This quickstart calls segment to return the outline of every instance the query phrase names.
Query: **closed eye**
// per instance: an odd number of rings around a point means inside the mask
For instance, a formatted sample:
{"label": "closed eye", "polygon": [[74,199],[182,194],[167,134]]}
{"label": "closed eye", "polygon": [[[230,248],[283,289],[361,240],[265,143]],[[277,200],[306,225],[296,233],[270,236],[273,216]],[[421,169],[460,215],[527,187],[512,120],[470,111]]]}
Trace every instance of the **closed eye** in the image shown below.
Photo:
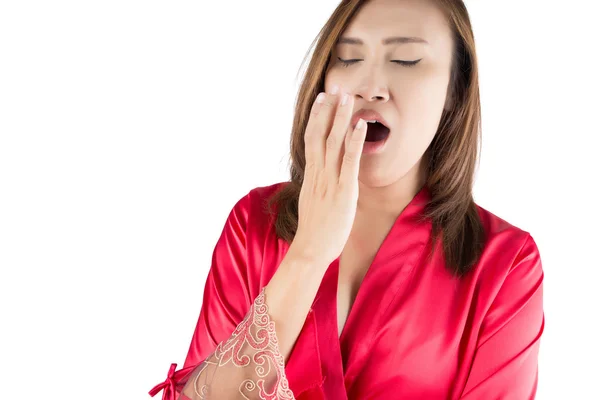
{"label": "closed eye", "polygon": [[[422,60],[423,59],[420,59],[412,61],[398,60],[392,60],[390,61],[399,64],[403,66],[410,67],[414,66]],[[358,59],[344,60],[338,57],[338,60],[342,63],[344,67],[347,67],[359,61],[363,61],[360,59]]]}

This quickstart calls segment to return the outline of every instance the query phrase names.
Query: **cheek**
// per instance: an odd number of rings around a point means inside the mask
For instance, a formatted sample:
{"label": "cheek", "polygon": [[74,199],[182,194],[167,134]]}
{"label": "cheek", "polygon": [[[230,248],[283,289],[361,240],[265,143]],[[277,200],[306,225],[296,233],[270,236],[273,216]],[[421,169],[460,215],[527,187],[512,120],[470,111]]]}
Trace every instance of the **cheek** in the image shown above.
{"label": "cheek", "polygon": [[342,85],[342,86],[346,87],[346,85],[350,88],[350,84],[349,86],[346,78],[345,80],[344,77],[340,72],[335,69],[334,69],[327,71],[324,82],[326,91],[329,92],[329,91],[334,84]]}
{"label": "cheek", "polygon": [[417,99],[421,102],[424,101],[437,101],[440,97],[444,97],[446,92],[449,80],[449,74],[436,70],[424,70],[412,77],[411,81],[405,82],[406,86],[412,98]]}
{"label": "cheek", "polygon": [[408,119],[411,125],[416,124],[423,127],[431,127],[432,124],[437,127],[445,103],[449,77],[445,74],[428,74],[423,76],[418,76],[404,82],[399,96],[401,97],[400,112],[402,119]]}
{"label": "cheek", "polygon": [[438,74],[433,73],[419,76],[414,76],[410,79],[406,79],[401,85],[402,90],[396,94],[400,98],[398,106],[400,134],[395,143],[396,147],[395,151],[399,153],[401,162],[411,165],[418,159],[430,144],[437,131],[445,102],[449,77],[442,73]]}

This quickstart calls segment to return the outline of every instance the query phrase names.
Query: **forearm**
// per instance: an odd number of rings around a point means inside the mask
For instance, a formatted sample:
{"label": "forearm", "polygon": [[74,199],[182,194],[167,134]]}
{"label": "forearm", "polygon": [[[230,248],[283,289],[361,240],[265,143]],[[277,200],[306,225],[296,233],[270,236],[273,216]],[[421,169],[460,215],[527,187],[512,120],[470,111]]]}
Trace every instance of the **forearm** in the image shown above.
{"label": "forearm", "polygon": [[265,288],[266,301],[271,319],[275,322],[275,327],[279,344],[280,351],[287,363],[290,354],[304,324],[310,308],[313,302],[327,267],[327,263],[306,258],[290,249],[271,280]]}
{"label": "forearm", "polygon": [[177,400],[200,400],[218,398],[275,399],[294,399],[293,394],[289,388],[285,372],[285,365],[302,328],[323,276],[325,263],[317,263],[298,256],[293,252],[288,252],[269,283],[263,289],[254,301],[251,308],[229,338],[220,343],[212,354],[203,361],[185,380],[184,386]]}

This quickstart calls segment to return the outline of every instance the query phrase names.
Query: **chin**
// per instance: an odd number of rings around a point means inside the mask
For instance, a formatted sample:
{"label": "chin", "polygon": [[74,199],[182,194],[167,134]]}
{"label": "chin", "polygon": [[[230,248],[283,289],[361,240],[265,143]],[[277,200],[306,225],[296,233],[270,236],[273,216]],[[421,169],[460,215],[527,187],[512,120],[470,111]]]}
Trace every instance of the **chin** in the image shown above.
{"label": "chin", "polygon": [[409,175],[413,169],[417,167],[418,163],[413,163],[410,165],[406,165],[406,163],[390,163],[386,165],[381,162],[377,163],[361,163],[358,179],[360,183],[366,186],[374,188],[379,187],[385,187],[393,184],[403,179]]}
{"label": "chin", "polygon": [[378,167],[372,166],[374,167],[369,167],[361,168],[360,170],[358,179],[360,183],[366,186],[374,188],[377,187],[383,187],[387,186],[392,183],[395,179],[388,173],[380,166]]}

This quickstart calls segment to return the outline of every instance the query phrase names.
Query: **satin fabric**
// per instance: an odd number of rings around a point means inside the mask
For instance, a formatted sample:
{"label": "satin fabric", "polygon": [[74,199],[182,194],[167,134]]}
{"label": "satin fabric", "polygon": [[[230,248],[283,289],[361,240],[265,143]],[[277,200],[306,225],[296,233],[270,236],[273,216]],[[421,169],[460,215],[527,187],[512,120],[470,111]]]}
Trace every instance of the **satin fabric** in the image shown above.
{"label": "satin fabric", "polygon": [[[539,251],[531,235],[478,206],[487,237],[483,255],[472,272],[460,280],[451,276],[445,268],[443,254],[439,243],[431,260],[426,259],[426,245],[431,233],[431,223],[418,223],[415,218],[421,213],[431,196],[425,185],[401,213],[382,244],[362,282],[341,334],[338,339],[336,298],[339,267],[339,256],[328,268],[285,368],[289,385],[297,400],[330,399],[463,399],[535,399],[538,379],[538,352],[545,321],[543,307],[543,272]],[[237,202],[229,215],[214,251],[199,317],[183,368],[177,372],[172,363],[167,379],[149,392],[153,396],[164,388],[163,399],[175,400],[179,394],[177,386],[187,374],[213,352],[219,342],[228,338],[245,315],[259,292],[270,280],[289,248],[285,241],[276,237],[272,221],[264,211],[266,199],[287,182],[281,182],[268,186],[255,188]]]}

